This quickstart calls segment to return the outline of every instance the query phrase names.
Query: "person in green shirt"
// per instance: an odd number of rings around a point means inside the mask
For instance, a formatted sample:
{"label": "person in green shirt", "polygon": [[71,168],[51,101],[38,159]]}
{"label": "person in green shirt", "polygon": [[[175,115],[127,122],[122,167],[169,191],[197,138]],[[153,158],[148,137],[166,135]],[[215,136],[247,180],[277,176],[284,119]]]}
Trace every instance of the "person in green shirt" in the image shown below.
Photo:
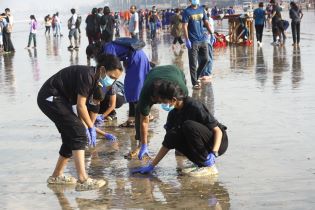
{"label": "person in green shirt", "polygon": [[173,83],[179,86],[185,96],[188,96],[188,89],[187,89],[185,76],[182,70],[177,67],[173,65],[166,65],[164,66],[159,66],[152,69],[148,74],[141,92],[136,112],[136,134],[135,138],[140,141],[140,144],[136,151],[131,152],[131,154],[138,154],[138,158],[141,159],[146,155],[148,155],[147,139],[148,135],[149,117],[152,105],[158,103],[162,103],[158,96],[159,95],[156,91],[161,84],[163,84],[163,81],[168,81]]}

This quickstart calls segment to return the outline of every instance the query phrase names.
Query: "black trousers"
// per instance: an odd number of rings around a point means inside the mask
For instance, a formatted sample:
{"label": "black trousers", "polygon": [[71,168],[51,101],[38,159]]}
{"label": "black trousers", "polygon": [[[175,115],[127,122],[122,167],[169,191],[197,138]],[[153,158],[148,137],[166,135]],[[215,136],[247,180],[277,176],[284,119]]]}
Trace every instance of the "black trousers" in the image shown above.
{"label": "black trousers", "polygon": [[55,96],[52,101],[46,100],[47,96],[44,89],[41,89],[38,95],[37,102],[39,107],[42,111],[48,118],[54,122],[58,130],[61,135],[62,140],[62,144],[59,151],[59,154],[64,157],[69,158],[72,156],[72,150],[84,150],[87,143],[86,129],[81,120],[72,110],[72,105],[65,99],[59,96]]}
{"label": "black trousers", "polygon": [[136,115],[136,110],[137,102],[129,102],[129,115],[127,116],[131,117],[135,117]]}
{"label": "black trousers", "polygon": [[[100,104],[99,114],[102,114],[108,109],[111,95],[106,94],[105,98],[104,99]],[[124,104],[126,103],[125,97],[121,95],[117,94],[116,95],[116,104],[115,108],[119,108]],[[110,115],[114,112],[115,112],[114,110],[108,115]]]}
{"label": "black trousers", "polygon": [[207,42],[203,41],[205,42],[200,42],[192,43],[192,48],[188,50],[189,64],[191,78],[192,84],[193,86],[199,83],[197,81],[200,75],[204,70],[210,61],[209,55],[208,46]]}
{"label": "black trousers", "polygon": [[262,38],[263,34],[264,25],[255,25],[256,33],[256,35],[257,41],[262,42]]}
{"label": "black trousers", "polygon": [[4,51],[7,52],[11,52],[15,51],[14,47],[11,40],[11,33],[9,33],[3,32],[3,39]]}
{"label": "black trousers", "polygon": [[184,43],[181,37],[174,37],[173,43],[174,45],[178,42],[180,45]]}
{"label": "black trousers", "polygon": [[[205,162],[208,155],[212,150],[214,142],[214,135],[212,131],[204,125],[199,123],[195,121],[187,120],[182,124],[181,128],[168,130],[165,136],[165,141],[164,139],[163,145],[167,147],[164,142],[174,142],[173,146],[177,150],[183,154],[191,161],[200,167],[204,166],[204,162]],[[220,147],[218,152],[220,156],[225,153],[228,147],[228,138],[225,130],[221,128],[223,135]]]}
{"label": "black trousers", "polygon": [[293,39],[293,43],[296,44],[296,43],[299,44],[300,40],[300,22],[298,22],[292,21],[291,23],[292,35]]}

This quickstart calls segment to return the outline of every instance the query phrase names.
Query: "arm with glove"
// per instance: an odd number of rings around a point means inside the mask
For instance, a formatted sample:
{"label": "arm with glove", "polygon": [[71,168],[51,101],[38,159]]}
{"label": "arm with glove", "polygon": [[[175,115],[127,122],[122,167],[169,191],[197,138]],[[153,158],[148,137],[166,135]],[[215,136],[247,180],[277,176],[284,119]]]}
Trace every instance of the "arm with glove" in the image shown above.
{"label": "arm with glove", "polygon": [[162,160],[167,153],[168,153],[169,149],[163,146],[162,146],[159,151],[157,155],[152,162],[151,161],[148,165],[137,168],[132,170],[132,173],[139,173],[143,174],[150,173],[154,170],[155,166]]}

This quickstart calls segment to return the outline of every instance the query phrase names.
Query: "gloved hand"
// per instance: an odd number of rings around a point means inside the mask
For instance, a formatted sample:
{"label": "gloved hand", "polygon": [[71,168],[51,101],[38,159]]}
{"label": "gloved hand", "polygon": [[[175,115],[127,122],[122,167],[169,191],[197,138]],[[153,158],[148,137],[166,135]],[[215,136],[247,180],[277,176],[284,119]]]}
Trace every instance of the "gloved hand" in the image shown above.
{"label": "gloved hand", "polygon": [[190,49],[192,48],[192,44],[190,40],[188,39],[186,39],[185,43],[187,48]]}
{"label": "gloved hand", "polygon": [[137,168],[132,170],[133,175],[135,173],[139,173],[143,174],[150,173],[153,171],[155,166],[151,165],[153,164],[148,164],[148,165]]}
{"label": "gloved hand", "polygon": [[86,134],[88,141],[89,146],[90,145],[91,139],[90,132],[89,134],[89,130],[90,129],[86,128]]}
{"label": "gloved hand", "polygon": [[116,141],[117,139],[117,137],[112,134],[108,133],[107,132],[104,136],[106,140],[112,141]]}
{"label": "gloved hand", "polygon": [[96,132],[96,128],[94,127],[90,128],[88,128],[88,129],[90,136],[89,142],[89,146],[91,146],[95,147],[96,145],[96,135],[97,137]]}
{"label": "gloved hand", "polygon": [[212,152],[208,154],[210,155],[207,156],[207,160],[204,162],[204,166],[209,167],[213,166],[215,163],[216,156],[215,158],[215,156]]}
{"label": "gloved hand", "polygon": [[138,157],[141,161],[143,157],[146,153],[148,156],[148,151],[147,144],[142,144],[139,152]]}
{"label": "gloved hand", "polygon": [[99,115],[96,117],[96,121],[97,123],[104,122],[105,118],[104,120],[104,115]]}

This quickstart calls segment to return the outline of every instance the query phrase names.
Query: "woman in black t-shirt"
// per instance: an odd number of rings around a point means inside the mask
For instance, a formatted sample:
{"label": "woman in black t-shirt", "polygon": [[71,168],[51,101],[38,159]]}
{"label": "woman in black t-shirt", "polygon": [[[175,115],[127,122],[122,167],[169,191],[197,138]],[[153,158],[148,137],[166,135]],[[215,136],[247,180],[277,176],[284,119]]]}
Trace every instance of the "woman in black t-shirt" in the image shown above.
{"label": "woman in black t-shirt", "polygon": [[215,159],[226,151],[228,144],[228,140],[226,132],[226,127],[217,121],[208,110],[204,104],[190,97],[185,97],[185,95],[178,85],[170,82],[159,80],[161,81],[156,81],[155,88],[153,91],[155,96],[161,104],[162,109],[170,112],[166,123],[164,127],[166,130],[166,134],[160,150],[152,162],[148,165],[134,170],[135,173],[150,173],[154,168],[167,153],[171,149],[175,149],[180,152],[193,162],[195,166],[181,172],[193,176],[214,175],[218,173],[218,172],[215,166]]}
{"label": "woman in black t-shirt", "polygon": [[[96,130],[94,126],[94,122],[98,111],[98,104],[93,104],[96,108],[93,114],[88,112],[87,106],[88,102],[94,91],[98,83],[105,84],[111,84],[121,76],[123,70],[118,58],[111,55],[100,55],[97,60],[98,64],[96,68],[87,66],[70,66],[59,71],[44,83],[38,94],[37,102],[39,107],[47,117],[54,122],[62,138],[62,144],[59,153],[60,155],[54,171],[47,181],[50,184],[77,184],[76,190],[85,190],[94,189],[103,186],[106,182],[103,180],[96,180],[89,178],[85,170],[84,156],[86,143],[88,138],[90,145],[95,146],[96,142]],[[78,180],[72,176],[68,177],[63,175],[64,169],[69,159],[73,155],[78,176]],[[72,109],[72,105],[76,105],[78,115],[76,115]]]}

